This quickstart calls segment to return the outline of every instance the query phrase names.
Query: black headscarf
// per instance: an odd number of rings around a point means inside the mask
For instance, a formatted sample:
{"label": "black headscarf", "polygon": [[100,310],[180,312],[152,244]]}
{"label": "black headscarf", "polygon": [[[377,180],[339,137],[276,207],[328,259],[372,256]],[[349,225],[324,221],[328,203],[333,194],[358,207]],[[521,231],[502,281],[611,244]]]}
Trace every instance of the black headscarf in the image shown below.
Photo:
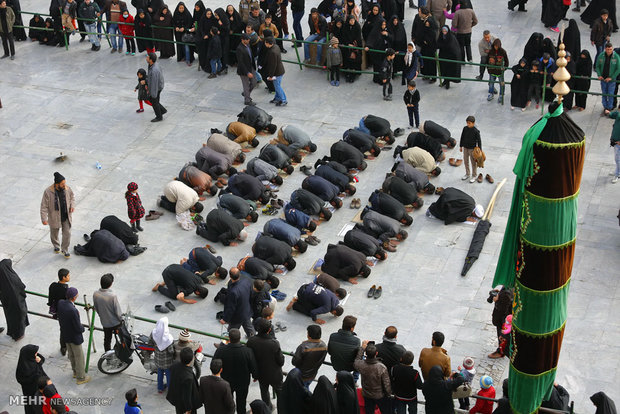
{"label": "black headscarf", "polygon": [[557,60],[557,50],[555,46],[550,38],[547,37],[543,39],[542,45],[543,49],[543,53],[549,53],[550,57],[553,58],[554,61]]}
{"label": "black headscarf", "polygon": [[[343,26],[341,33],[342,38],[339,38],[341,44],[346,45],[350,44],[354,44],[359,47],[363,46],[362,45],[362,35],[361,28],[354,15],[350,15],[346,20]],[[351,18],[355,19],[355,23],[352,25],[349,23]]]}
{"label": "black headscarf", "polygon": [[[243,21],[241,16],[236,9],[231,5],[226,6],[226,16],[230,24],[230,27],[233,33],[242,33],[245,29],[245,24]],[[228,7],[232,7],[232,15],[230,14],[228,12]],[[233,20],[230,20],[231,16],[232,16]]]}
{"label": "black headscarf", "polygon": [[[439,50],[439,57],[443,59],[458,60],[462,60],[461,49],[455,35],[446,24],[444,25],[440,31],[439,37],[437,42],[437,46]],[[441,70],[441,74],[448,77],[459,78],[461,77],[461,64],[453,62],[442,61],[439,63]],[[449,79],[450,82],[460,83],[460,80]],[[448,31],[444,35],[444,30]]]}
{"label": "black headscarf", "polygon": [[331,414],[339,414],[336,391],[333,385],[325,375],[323,375],[319,378],[312,397],[312,413]]}
{"label": "black headscarf", "polygon": [[25,333],[25,329],[29,324],[27,313],[25,286],[17,274],[12,268],[12,261],[9,259],[3,259],[0,263],[0,302],[4,308],[4,312],[7,323],[7,333],[12,339],[16,340],[22,337]]}
{"label": "black headscarf", "polygon": [[250,403],[251,413],[254,414],[271,414],[273,410],[269,409],[269,408],[265,402],[259,399],[256,399]]}
{"label": "black headscarf", "polygon": [[30,396],[34,396],[38,388],[38,379],[42,376],[47,376],[42,366],[45,359],[40,355],[41,361],[37,362],[35,359],[36,354],[39,350],[39,346],[31,344],[21,347],[15,375],[17,382],[21,385],[24,395]]}
{"label": "black headscarf", "polygon": [[[392,47],[395,51],[399,52],[403,52],[407,50],[408,37],[405,29],[403,24],[400,20],[397,15],[393,15],[389,21],[387,25],[388,30],[392,36]],[[397,24],[394,26],[394,20],[397,20]]]}
{"label": "black headscarf", "polygon": [[[331,37],[335,37],[340,41],[338,42],[342,42],[343,32],[345,24],[342,18],[343,17],[337,16],[334,20],[333,24],[331,26],[331,34],[330,39]],[[340,27],[337,26],[337,23],[341,23]]]}
{"label": "black headscarf", "polygon": [[[565,50],[571,53],[574,61],[577,57],[581,49],[580,32],[577,23],[575,19],[570,19],[568,27],[565,29],[564,33],[563,42],[565,46]],[[558,37],[558,45],[561,43]]]}
{"label": "black headscarf", "polygon": [[[219,30],[222,36],[224,34],[228,35],[229,34],[230,26],[230,21],[227,14],[223,8],[218,8],[214,11],[214,15],[217,15],[219,18],[218,27]],[[221,23],[220,25],[219,23],[220,21]]]}
{"label": "black headscarf", "polygon": [[[576,62],[576,69],[575,74],[579,76],[584,76],[591,77],[593,64],[590,54],[588,50],[584,49],[577,56],[573,56],[573,58]],[[589,86],[590,80],[586,80],[588,81],[588,88]],[[575,80],[580,81],[580,78]],[[581,58],[583,54],[584,58]]]}
{"label": "black headscarf", "polygon": [[597,408],[595,414],[617,414],[616,407],[614,401],[609,398],[604,392],[597,392],[590,397],[590,399]]}
{"label": "black headscarf", "polygon": [[[207,8],[203,14],[199,22],[199,30],[201,37],[206,35],[211,36],[210,31],[212,27],[217,26],[217,20],[213,14],[213,9]],[[211,17],[209,18],[206,16],[207,12],[211,12]]]}
{"label": "black headscarf", "polygon": [[355,388],[353,376],[350,372],[344,371],[338,371],[336,377],[337,381],[336,390],[339,412],[339,414],[358,414],[360,409],[357,397],[357,393]]}
{"label": "black headscarf", "polygon": [[543,53],[543,41],[544,37],[542,33],[534,32],[530,37],[524,48],[523,56],[527,62],[540,59]]}
{"label": "black headscarf", "polygon": [[308,414],[312,411],[309,410],[309,403],[312,396],[309,390],[306,389],[303,382],[301,371],[297,368],[293,368],[288,374],[283,384],[277,403],[277,410],[279,414]]}
{"label": "black headscarf", "polygon": [[[194,23],[199,22],[202,17],[204,16],[206,9],[202,0],[198,0],[195,4],[194,7],[192,19]],[[198,6],[200,10],[196,10],[196,6]]]}
{"label": "black headscarf", "polygon": [[[386,21],[382,18],[377,19],[373,25],[371,31],[368,35],[366,39],[366,46],[370,48],[382,51],[391,46],[391,37],[388,31],[388,35],[386,38],[382,33],[385,29],[382,29],[382,24]],[[387,25],[385,30],[386,32],[387,30]]]}
{"label": "black headscarf", "polygon": [[[371,8],[371,12],[366,17],[364,24],[362,28],[362,35],[366,41],[370,33],[373,29],[383,18],[381,14],[381,7],[377,4],[373,4]],[[373,11],[376,6],[378,9],[378,14],[374,15]]]}
{"label": "black headscarf", "polygon": [[[181,27],[187,29],[191,28],[193,22],[192,15],[188,9],[184,2],[179,2],[176,7],[173,15],[172,22],[173,27]],[[184,6],[184,11],[180,12],[179,8],[181,5]]]}

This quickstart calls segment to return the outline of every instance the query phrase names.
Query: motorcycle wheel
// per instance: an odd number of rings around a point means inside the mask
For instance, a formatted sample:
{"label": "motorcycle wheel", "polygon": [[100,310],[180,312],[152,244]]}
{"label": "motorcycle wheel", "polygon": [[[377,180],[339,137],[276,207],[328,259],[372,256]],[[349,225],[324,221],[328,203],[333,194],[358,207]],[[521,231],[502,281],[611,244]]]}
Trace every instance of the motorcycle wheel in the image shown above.
{"label": "motorcycle wheel", "polygon": [[110,356],[102,356],[99,360],[97,365],[100,372],[109,375],[114,375],[120,373],[128,368],[129,364],[120,360],[115,354]]}

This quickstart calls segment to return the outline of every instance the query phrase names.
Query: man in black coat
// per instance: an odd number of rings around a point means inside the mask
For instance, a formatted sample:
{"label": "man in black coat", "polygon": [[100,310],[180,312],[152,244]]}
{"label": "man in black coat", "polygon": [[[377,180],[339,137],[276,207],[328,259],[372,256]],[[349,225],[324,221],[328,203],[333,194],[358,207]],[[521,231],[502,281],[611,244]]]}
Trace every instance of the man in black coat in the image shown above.
{"label": "man in black coat", "polygon": [[422,171],[414,167],[406,161],[402,160],[394,164],[389,175],[393,175],[402,179],[407,183],[415,188],[416,192],[423,192],[429,194],[433,194],[435,191],[435,186],[430,183],[428,175]]}
{"label": "man in black coat", "polygon": [[[358,228],[353,228],[346,233],[344,237],[344,245],[365,255],[366,256],[372,256],[377,258],[380,260],[384,260],[387,258],[387,254],[384,249],[384,247],[390,247],[389,242],[384,243],[367,233]],[[393,251],[396,249],[392,248],[390,249]]]}
{"label": "man in black coat", "polygon": [[441,143],[429,136],[423,133],[419,132],[412,132],[407,138],[407,148],[415,147],[419,147],[425,150],[431,154],[436,161],[441,161],[445,160],[445,154],[443,151]]}
{"label": "man in black coat", "polygon": [[401,202],[390,195],[375,189],[369,198],[371,205],[371,209],[398,221],[406,226],[412,225],[413,218],[409,215]]}
{"label": "man in black coat", "polygon": [[157,291],[167,297],[173,299],[177,299],[185,303],[192,304],[197,302],[192,299],[186,298],[193,293],[202,298],[206,298],[208,294],[208,289],[202,286],[203,281],[200,277],[191,271],[186,269],[181,264],[171,264],[162,271],[163,281],[158,283],[153,287],[152,291]]}
{"label": "man in black coat", "polygon": [[276,271],[276,266],[266,261],[256,257],[246,256],[240,260],[237,266],[230,269],[230,273],[236,273],[240,271],[243,271],[255,279],[263,280],[269,284],[272,289],[276,289],[279,285],[279,279],[274,274]]}
{"label": "man in black coat", "polygon": [[343,140],[348,143],[355,147],[363,153],[369,152],[371,156],[375,156],[379,155],[381,151],[380,147],[376,143],[376,138],[372,135],[362,131],[355,129],[348,129],[343,135]]}
{"label": "man in black coat", "polygon": [[222,209],[213,209],[207,215],[205,224],[201,223],[197,226],[196,233],[201,236],[213,242],[220,242],[226,246],[237,246],[236,240],[244,241],[247,237],[247,233],[244,229],[244,223],[240,220],[235,218]]}
{"label": "man in black coat", "polygon": [[293,309],[303,314],[310,316],[312,320],[319,324],[324,324],[325,320],[319,318],[320,314],[330,313],[336,316],[340,316],[344,311],[340,304],[340,300],[335,293],[318,284],[312,282],[303,285],[298,289],[297,294],[288,304],[286,310],[289,311]]}
{"label": "man in black coat", "polygon": [[378,239],[385,242],[391,238],[395,238],[400,241],[404,240],[408,237],[408,233],[400,228],[400,224],[397,220],[365,207],[361,214],[363,224],[356,224],[356,227]]}
{"label": "man in black coat", "polygon": [[339,171],[339,170],[333,167],[340,164],[336,162],[329,162],[329,163],[321,165],[316,168],[315,175],[324,178],[333,184],[336,185],[341,193],[343,192],[349,195],[353,195],[356,191],[356,187],[351,183],[352,179],[352,176],[348,174],[346,169],[343,165],[344,173]]}
{"label": "man in black coat", "polygon": [[199,275],[205,283],[208,283],[208,276],[215,274],[215,275],[221,279],[225,279],[228,273],[226,269],[222,267],[223,261],[222,256],[214,256],[207,248],[201,247],[197,247],[190,251],[187,258],[182,259],[180,263],[184,268]]}
{"label": "man in black coat", "polygon": [[358,276],[366,278],[370,275],[371,271],[366,262],[366,257],[364,254],[354,250],[344,245],[339,245],[329,244],[324,258],[324,262],[320,270],[333,276],[338,279],[346,280],[356,285]]}
{"label": "man in black coat", "polygon": [[258,218],[258,215],[255,204],[251,201],[246,200],[233,194],[224,194],[218,197],[217,204],[218,208],[222,209],[237,219],[241,220],[245,220],[249,222],[256,222]]}
{"label": "man in black coat", "polygon": [[273,166],[284,171],[288,174],[290,174],[294,171],[294,167],[290,164],[293,162],[301,162],[301,156],[293,149],[281,144],[267,144],[261,148],[259,158]]}
{"label": "man in black coat", "polygon": [[66,345],[68,355],[76,382],[78,385],[86,383],[90,381],[91,377],[86,375],[85,368],[84,354],[82,349],[84,328],[80,320],[79,313],[74,304],[78,296],[78,290],[71,286],[67,291],[65,300],[60,300],[57,305],[57,316],[60,326],[61,336]]}
{"label": "man in black coat", "polygon": [[[350,372],[354,371],[353,364],[358,350],[361,345],[361,341],[356,335],[354,331],[357,320],[356,316],[348,315],[343,318],[342,328],[330,335],[328,343],[328,352],[330,356],[333,369],[336,371],[346,371]],[[354,377],[357,382],[355,373]]]}
{"label": "man in black coat", "polygon": [[437,141],[443,145],[445,145],[449,148],[454,148],[456,144],[456,140],[451,137],[450,131],[446,128],[438,124],[433,121],[428,120],[423,122],[420,126],[419,131],[429,136]]}
{"label": "man in black coat", "polygon": [[252,247],[252,251],[255,257],[266,261],[274,265],[284,265],[288,270],[292,270],[296,267],[296,263],[292,256],[292,249],[290,245],[283,241],[279,240],[267,235],[260,236]]}
{"label": "man in black coat", "polygon": [[360,130],[367,132],[377,138],[385,141],[386,143],[391,144],[393,143],[395,139],[390,123],[387,119],[372,115],[369,114],[360,120]]}
{"label": "man in black coat", "polygon": [[170,381],[166,398],[175,408],[177,414],[196,413],[198,408],[202,406],[198,384],[193,368],[194,362],[194,354],[191,348],[187,347],[181,350],[180,355],[180,361],[171,366],[170,371]]}
{"label": "man in black coat", "polygon": [[366,162],[364,160],[364,154],[354,146],[344,141],[336,141],[330,148],[330,155],[329,160],[335,161],[340,163],[350,170],[353,169],[365,170],[367,166]]}
{"label": "man in black coat", "polygon": [[309,215],[315,215],[325,219],[328,222],[331,218],[332,214],[330,210],[324,206],[325,202],[318,196],[307,190],[300,188],[293,192],[290,197],[290,203],[292,207]]}
{"label": "man in black coat", "polygon": [[247,200],[258,201],[263,204],[267,204],[271,197],[271,192],[267,190],[259,179],[246,173],[239,172],[230,177],[228,181],[228,186],[225,192],[228,192]]}
{"label": "man in black coat", "polygon": [[278,341],[271,336],[272,326],[269,320],[261,318],[257,325],[258,334],[249,339],[246,346],[251,349],[257,362],[258,371],[257,376],[259,383],[261,394],[261,399],[268,405],[270,409],[273,409],[270,397],[269,386],[273,388],[277,398],[279,398],[283,380],[282,367],[284,363],[284,357]]}
{"label": "man in black coat", "polygon": [[223,364],[220,359],[211,359],[210,368],[212,375],[200,377],[199,389],[202,402],[205,408],[205,413],[231,414],[235,414],[235,404],[230,385],[227,381],[221,378]]}
{"label": "man in black coat", "polygon": [[223,364],[222,378],[229,383],[232,391],[235,395],[236,402],[237,414],[246,414],[246,402],[250,380],[250,375],[256,379],[257,377],[257,366],[253,351],[246,346],[240,343],[241,335],[239,329],[231,329],[229,332],[229,344],[221,344],[215,352],[214,358],[221,359]]}
{"label": "man in black coat", "polygon": [[237,75],[240,76],[243,88],[244,104],[247,105],[255,105],[251,98],[251,91],[255,88],[257,83],[255,73],[255,67],[254,60],[250,46],[250,36],[245,33],[241,33],[241,41],[237,47],[236,51],[237,69]]}
{"label": "man in black coat", "polygon": [[407,350],[401,345],[396,343],[397,339],[397,328],[394,326],[388,326],[385,330],[382,343],[376,345],[378,356],[387,368],[389,373],[391,372],[391,368],[399,363],[402,356]]}
{"label": "man in black coat", "polygon": [[252,312],[250,305],[250,297],[252,293],[252,279],[247,277],[243,277],[238,273],[231,273],[224,308],[222,319],[220,319],[221,325],[228,324],[228,330],[237,329],[242,326],[247,336],[251,338],[255,333],[251,320]]}
{"label": "man in black coat", "polygon": [[339,197],[340,191],[338,187],[330,182],[326,179],[317,175],[310,175],[302,181],[302,188],[311,192],[323,200],[328,202],[336,208],[342,207],[342,201]]}
{"label": "man in black coat", "polygon": [[417,209],[423,206],[423,200],[418,195],[417,189],[398,176],[388,175],[383,184],[382,187],[383,192],[390,195],[404,205],[410,205],[414,208]]}

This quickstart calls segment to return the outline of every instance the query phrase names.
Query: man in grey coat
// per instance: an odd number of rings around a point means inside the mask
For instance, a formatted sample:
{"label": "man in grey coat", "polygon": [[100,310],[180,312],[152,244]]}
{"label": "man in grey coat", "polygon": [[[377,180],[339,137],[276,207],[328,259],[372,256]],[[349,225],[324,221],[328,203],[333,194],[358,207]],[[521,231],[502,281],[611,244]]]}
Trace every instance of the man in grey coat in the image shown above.
{"label": "man in grey coat", "polygon": [[[51,241],[53,245],[55,253],[63,253],[66,259],[70,257],[69,249],[71,237],[72,214],[74,210],[75,201],[73,192],[70,187],[66,185],[65,177],[56,171],[54,174],[54,184],[45,190],[41,201],[40,212],[41,221],[43,225],[49,225]],[[62,227],[62,243],[59,243],[58,236]]]}
{"label": "man in grey coat", "polygon": [[[157,55],[152,52],[147,54],[146,60],[148,64],[147,82],[147,89],[154,112],[156,117],[150,121],[153,122],[159,122],[163,120],[163,115],[167,112],[166,108],[161,105],[160,100],[160,95],[164,88],[164,77],[158,64],[157,63]],[[141,83],[146,81],[142,80]]]}
{"label": "man in grey coat", "polygon": [[121,307],[116,296],[110,288],[113,284],[114,278],[113,274],[107,273],[100,278],[100,284],[101,288],[93,293],[93,301],[95,310],[99,316],[104,332],[104,349],[106,352],[111,349],[111,343],[113,332],[120,327],[122,320],[122,314]]}

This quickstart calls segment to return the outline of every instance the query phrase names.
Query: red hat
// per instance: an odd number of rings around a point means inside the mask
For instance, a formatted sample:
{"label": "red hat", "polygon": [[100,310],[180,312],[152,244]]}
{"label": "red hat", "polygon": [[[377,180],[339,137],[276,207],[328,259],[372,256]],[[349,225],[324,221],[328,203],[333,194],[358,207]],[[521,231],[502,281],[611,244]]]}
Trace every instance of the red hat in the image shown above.
{"label": "red hat", "polygon": [[130,182],[127,186],[128,191],[135,191],[139,188],[138,187],[137,183],[133,182]]}

